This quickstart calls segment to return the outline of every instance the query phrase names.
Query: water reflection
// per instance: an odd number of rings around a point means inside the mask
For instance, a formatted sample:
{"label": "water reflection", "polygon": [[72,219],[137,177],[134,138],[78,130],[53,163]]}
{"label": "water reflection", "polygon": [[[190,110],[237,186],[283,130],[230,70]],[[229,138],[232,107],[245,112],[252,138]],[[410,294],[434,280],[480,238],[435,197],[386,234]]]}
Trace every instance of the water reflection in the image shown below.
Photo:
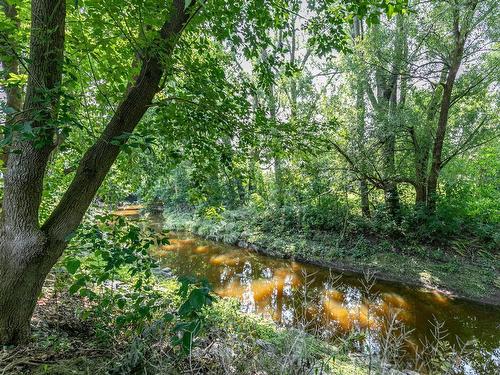
{"label": "water reflection", "polygon": [[[170,267],[179,275],[194,274],[208,279],[218,295],[240,299],[242,311],[263,315],[285,325],[299,324],[325,337],[329,337],[359,332],[368,329],[383,334],[390,330],[401,330],[393,325],[402,323],[412,331],[405,344],[407,353],[415,352],[423,339],[431,339],[433,317],[444,322],[451,342],[455,343],[458,336],[463,342],[473,338],[478,339],[485,358],[497,358],[500,348],[497,323],[500,319],[500,309],[450,299],[443,294],[420,291],[406,287],[377,282],[367,291],[361,277],[343,275],[340,281],[330,272],[321,268],[290,261],[270,258],[241,249],[195,238],[188,234],[176,234],[170,240],[170,244],[162,247],[156,252],[166,267]],[[371,335],[359,341],[360,349],[369,345],[372,351],[376,351],[379,345]]]}
{"label": "water reflection", "polygon": [[[424,292],[412,288],[384,283],[375,283],[368,289],[362,277],[344,275],[340,276],[321,268],[296,262],[265,257],[246,250],[196,238],[188,234],[169,233],[169,243],[154,250],[155,254],[178,275],[193,275],[206,278],[214,287],[217,294],[223,297],[232,297],[241,300],[241,311],[263,315],[285,325],[300,325],[327,339],[334,336],[360,333],[364,331],[379,333],[358,336],[357,346],[360,351],[367,348],[375,353],[382,349],[382,343],[376,339],[393,330],[399,333],[404,329],[412,331],[404,342],[405,350],[410,357],[415,354],[424,341],[432,341],[433,320],[443,321],[450,343],[465,342],[474,338],[479,342],[476,351],[479,362],[472,364],[463,360],[456,364],[458,372],[469,374],[491,373],[490,369],[500,367],[500,309],[451,299],[439,292]],[[124,216],[139,216],[140,206],[127,206],[113,213]],[[161,228],[163,224],[152,222],[152,227]]]}
{"label": "water reflection", "polygon": [[140,216],[140,212],[143,208],[143,206],[141,205],[129,205],[121,207],[120,207],[113,211],[113,214],[118,216],[131,217],[138,217]]}

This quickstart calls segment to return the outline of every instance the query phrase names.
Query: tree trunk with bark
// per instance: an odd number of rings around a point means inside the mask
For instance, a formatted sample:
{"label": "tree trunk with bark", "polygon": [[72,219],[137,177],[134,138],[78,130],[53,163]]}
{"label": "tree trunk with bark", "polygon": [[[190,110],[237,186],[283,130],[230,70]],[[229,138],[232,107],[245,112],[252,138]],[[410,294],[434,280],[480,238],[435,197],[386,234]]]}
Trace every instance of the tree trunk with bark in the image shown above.
{"label": "tree trunk with bark", "polygon": [[55,127],[47,125],[56,123],[63,63],[65,18],[65,0],[33,0],[31,8],[32,13],[29,74],[22,121],[32,121],[32,127],[43,129],[37,142],[43,141],[43,147],[35,146],[33,141],[27,141],[17,133],[10,148],[20,151],[9,156],[5,178],[2,218],[0,229],[0,345],[21,343],[29,337],[31,317],[46,276],[66,248],[69,235],[77,228],[103,180],[120,151],[120,147],[109,142],[124,134],[132,132],[149,106],[158,89],[164,69],[160,61],[172,53],[175,42],[188,20],[190,7],[186,9],[184,0],[174,0],[169,18],[159,31],[157,43],[162,47],[161,54],[155,53],[143,57],[141,71],[129,88],[123,100],[115,110],[114,115],[97,141],[83,156],[72,182],[59,203],[45,223],[40,225],[38,217],[42,193],[43,179],[49,156],[54,147]]}
{"label": "tree trunk with bark", "polygon": [[[0,46],[0,60],[3,69],[4,75],[3,79],[8,79],[11,74],[18,75],[19,73],[19,62],[16,54],[16,41],[9,38],[5,34],[3,43]],[[2,88],[6,96],[6,107],[10,109],[13,113],[6,113],[5,127],[11,126],[15,121],[15,113],[20,111],[22,107],[22,91],[18,85],[7,85]],[[0,1],[0,7],[2,7],[6,19],[10,21],[13,27],[18,28],[20,27],[20,23],[16,6],[8,3]],[[8,154],[8,148],[4,147],[1,151],[1,158],[5,166],[7,162]]]}
{"label": "tree trunk with bark", "polygon": [[[356,98],[357,120],[357,149],[360,154],[360,160],[363,160],[364,156],[365,132],[365,117],[366,113],[365,94],[365,84],[363,75],[358,75],[356,82]],[[369,201],[369,192],[367,178],[361,175],[359,183],[360,204],[363,217],[369,218],[371,215]],[[361,29],[361,20],[356,17],[353,24],[353,37],[356,41],[357,38],[362,38]]]}
{"label": "tree trunk with bark", "polygon": [[405,47],[404,26],[401,16],[398,16],[397,21],[392,60],[392,65],[390,69],[385,69],[381,66],[377,66],[375,70],[375,77],[377,92],[377,98],[373,98],[373,93],[369,90],[369,96],[375,109],[376,119],[379,126],[380,142],[382,146],[382,166],[384,198],[387,211],[392,218],[399,223],[400,219],[400,200],[396,175],[395,159],[396,143],[396,136],[399,121],[397,116],[398,102],[398,80],[400,76],[403,52]]}
{"label": "tree trunk with bark", "polygon": [[64,46],[65,2],[58,0],[39,0],[32,2],[32,12],[30,50],[30,71],[23,110],[24,114],[16,117],[17,121],[32,121],[31,127],[44,129],[40,136],[42,145],[37,147],[32,142],[24,140],[21,134],[15,135],[10,148],[18,152],[9,154],[5,176],[0,249],[0,343],[17,343],[26,340],[29,335],[30,319],[46,276],[58,257],[57,253],[60,249],[51,249],[50,240],[38,225],[38,210],[41,202],[43,178],[49,155],[52,149],[52,139],[55,129],[45,125],[50,121],[57,119],[56,110],[59,97],[55,93],[59,88],[61,83]]}
{"label": "tree trunk with bark", "polygon": [[[282,159],[279,150],[276,150],[273,158],[274,178],[274,193],[276,202],[278,206],[282,206],[284,202],[283,176],[283,172]],[[277,107],[276,100],[272,87],[269,93],[268,98],[270,117],[271,121],[277,126]]]}

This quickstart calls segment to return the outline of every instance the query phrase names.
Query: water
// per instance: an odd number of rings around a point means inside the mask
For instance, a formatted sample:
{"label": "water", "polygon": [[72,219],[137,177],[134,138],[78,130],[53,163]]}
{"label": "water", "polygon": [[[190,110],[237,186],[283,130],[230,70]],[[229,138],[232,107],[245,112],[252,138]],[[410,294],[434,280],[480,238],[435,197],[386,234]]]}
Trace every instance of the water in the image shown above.
{"label": "water", "polygon": [[359,334],[353,345],[360,351],[378,351],[394,318],[397,322],[393,333],[394,337],[402,332],[401,323],[408,332],[403,344],[408,363],[426,341],[433,342],[434,321],[440,321],[447,334],[447,341],[454,345],[476,339],[478,345],[473,349],[478,362],[462,363],[464,374],[493,374],[500,368],[500,308],[480,304],[458,299],[450,299],[446,295],[397,284],[378,281],[369,286],[363,275],[346,275],[320,267],[287,260],[272,258],[244,249],[198,238],[188,233],[177,233],[170,236],[170,244],[155,250],[163,266],[171,268],[176,275],[194,275],[208,279],[217,294],[224,297],[234,297],[240,299],[242,311],[261,315],[287,326],[299,325],[326,339]]}

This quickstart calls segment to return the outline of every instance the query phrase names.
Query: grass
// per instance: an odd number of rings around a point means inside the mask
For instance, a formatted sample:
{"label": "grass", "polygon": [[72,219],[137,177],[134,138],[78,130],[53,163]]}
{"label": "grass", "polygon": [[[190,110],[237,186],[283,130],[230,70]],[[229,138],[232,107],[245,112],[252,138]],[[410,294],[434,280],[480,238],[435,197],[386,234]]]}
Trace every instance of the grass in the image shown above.
{"label": "grass", "polygon": [[379,279],[401,282],[422,287],[439,290],[460,297],[491,304],[500,305],[500,290],[498,270],[500,266],[499,258],[488,252],[482,251],[475,257],[466,256],[452,248],[444,249],[438,246],[425,245],[400,239],[376,238],[361,235],[347,235],[340,233],[318,233],[306,234],[299,232],[273,229],[270,231],[265,223],[260,223],[246,212],[225,212],[219,219],[209,219],[187,213],[166,211],[165,216],[165,228],[176,231],[189,231],[206,238],[255,249],[268,255],[278,257],[291,257],[299,260],[352,272],[362,272],[368,269],[375,271]]}

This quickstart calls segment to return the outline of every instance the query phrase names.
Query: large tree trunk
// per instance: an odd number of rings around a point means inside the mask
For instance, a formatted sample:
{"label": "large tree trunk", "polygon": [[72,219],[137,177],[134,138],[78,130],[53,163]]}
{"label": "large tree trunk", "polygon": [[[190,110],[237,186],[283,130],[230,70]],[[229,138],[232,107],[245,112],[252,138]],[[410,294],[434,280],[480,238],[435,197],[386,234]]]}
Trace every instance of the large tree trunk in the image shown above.
{"label": "large tree trunk", "polygon": [[17,344],[25,342],[29,339],[30,331],[30,320],[46,277],[62,252],[63,248],[52,248],[49,253],[46,246],[50,246],[44,234],[40,230],[29,233],[20,233],[22,240],[18,238],[9,243],[3,242],[0,249],[1,254],[7,254],[11,256],[1,258],[0,269],[1,280],[0,285],[0,343]]}
{"label": "large tree trunk", "polygon": [[[29,322],[46,276],[66,248],[68,237],[77,227],[110,168],[121,150],[110,142],[118,136],[132,132],[149,106],[156,92],[164,69],[160,62],[163,57],[172,53],[176,40],[189,18],[184,0],[174,0],[170,17],[159,31],[158,45],[163,45],[162,53],[144,57],[141,70],[100,137],[92,147],[83,156],[72,183],[47,221],[40,227],[38,220],[38,212],[41,200],[43,179],[49,155],[53,148],[54,128],[50,128],[43,132],[44,146],[40,148],[18,136],[13,141],[12,148],[21,151],[9,156],[5,181],[3,207],[3,224],[0,228],[0,344],[17,344],[29,338]],[[30,66],[24,113],[34,114],[32,126],[46,128],[48,122],[57,122],[58,88],[61,82],[64,46],[65,0],[33,0],[30,48]],[[56,93],[47,97],[47,92]]]}
{"label": "large tree trunk", "polygon": [[23,108],[25,115],[16,115],[16,121],[32,121],[31,125],[34,129],[45,127],[45,131],[41,133],[39,141],[43,142],[43,146],[36,146],[31,142],[23,139],[21,135],[16,134],[10,147],[18,152],[9,155],[5,177],[3,205],[3,221],[0,233],[0,343],[18,343],[26,340],[29,335],[29,322],[46,276],[52,266],[59,256],[56,249],[50,253],[46,252],[50,245],[47,237],[38,224],[38,211],[41,200],[44,173],[52,146],[54,128],[46,127],[46,122],[57,119],[56,110],[59,95],[46,94],[56,92],[61,83],[64,45],[65,2],[58,0],[33,0],[31,8],[32,16],[31,27],[29,76],[25,103]]}

